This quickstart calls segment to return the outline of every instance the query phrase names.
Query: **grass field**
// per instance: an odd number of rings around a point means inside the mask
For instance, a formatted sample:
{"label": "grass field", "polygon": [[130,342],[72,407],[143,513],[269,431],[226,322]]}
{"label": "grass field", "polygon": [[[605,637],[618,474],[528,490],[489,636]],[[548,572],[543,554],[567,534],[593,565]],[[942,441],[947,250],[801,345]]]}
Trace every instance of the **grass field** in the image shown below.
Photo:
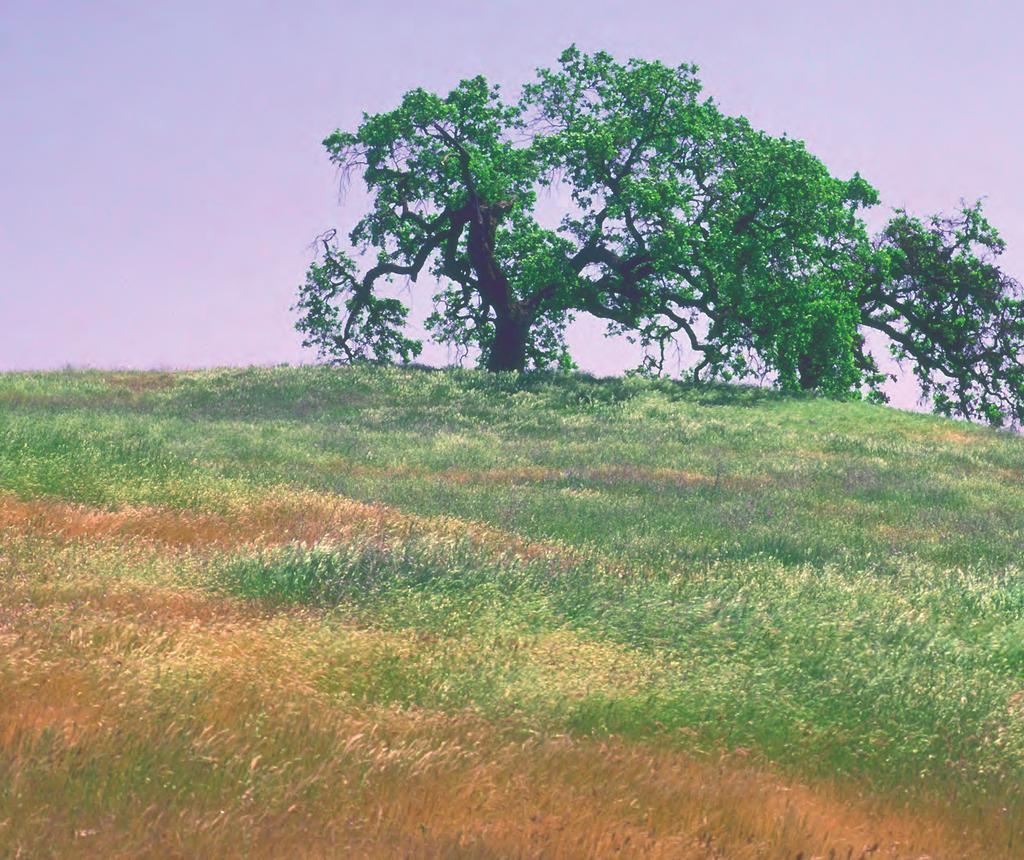
{"label": "grass field", "polygon": [[174,373],[0,374],[0,857],[13,856],[818,857],[1024,857],[1024,438],[923,415],[740,388],[692,389],[665,381],[528,378],[521,382],[462,371],[283,368]]}

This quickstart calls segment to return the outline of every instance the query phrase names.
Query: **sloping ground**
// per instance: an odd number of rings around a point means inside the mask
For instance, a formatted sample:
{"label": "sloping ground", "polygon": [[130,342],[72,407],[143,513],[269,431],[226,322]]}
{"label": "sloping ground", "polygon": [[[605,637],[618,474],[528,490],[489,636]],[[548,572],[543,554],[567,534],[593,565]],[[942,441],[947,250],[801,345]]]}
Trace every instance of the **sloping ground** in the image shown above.
{"label": "sloping ground", "polygon": [[360,856],[1023,857],[1024,695],[1024,501],[1022,440],[955,423],[861,405],[773,397],[747,390],[695,392],[664,383],[570,379],[513,384],[468,372],[279,370],[154,375],[84,373],[0,376],[0,854],[68,856],[353,855]]}

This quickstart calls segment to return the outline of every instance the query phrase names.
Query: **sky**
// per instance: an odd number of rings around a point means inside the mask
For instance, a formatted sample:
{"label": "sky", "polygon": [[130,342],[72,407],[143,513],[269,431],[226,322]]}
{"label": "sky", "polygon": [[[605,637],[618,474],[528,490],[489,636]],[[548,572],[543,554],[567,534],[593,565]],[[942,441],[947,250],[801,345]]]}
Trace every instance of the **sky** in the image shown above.
{"label": "sky", "polygon": [[[1019,61],[1024,2],[778,0],[774,2],[423,0],[419,2],[93,2],[0,1],[0,370],[72,366],[154,368],[309,362],[289,310],[310,259],[312,237],[331,226],[348,227],[357,218],[358,193],[340,199],[338,178],[320,143],[332,129],[356,127],[362,113],[389,110],[412,87],[446,92],[461,78],[483,74],[511,93],[568,46],[699,66],[705,89],[727,113],[746,115],[756,127],[801,139],[841,178],[858,171],[880,191],[883,205],[929,215],[984,196],[988,215],[1010,245],[1002,264],[1015,277],[1024,277],[1024,65]],[[584,370],[609,375],[636,363],[630,351],[584,321],[570,332],[575,355]],[[415,316],[424,316],[433,290],[422,280],[411,297]],[[911,405],[914,387],[904,383],[895,389],[895,402]],[[432,363],[447,360],[440,346],[425,354]]]}

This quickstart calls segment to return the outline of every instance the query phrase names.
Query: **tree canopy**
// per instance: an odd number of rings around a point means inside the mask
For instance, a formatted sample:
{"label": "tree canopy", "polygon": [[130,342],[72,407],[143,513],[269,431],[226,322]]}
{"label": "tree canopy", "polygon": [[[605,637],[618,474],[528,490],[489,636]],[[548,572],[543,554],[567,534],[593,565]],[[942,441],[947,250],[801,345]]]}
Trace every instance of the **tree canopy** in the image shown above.
{"label": "tree canopy", "polygon": [[[498,372],[573,366],[565,341],[566,327],[578,313],[591,314],[643,346],[647,372],[662,372],[668,347],[679,342],[694,356],[689,372],[696,381],[763,376],[781,387],[884,400],[883,374],[864,334],[869,328],[884,334],[895,357],[908,363],[939,411],[996,422],[1024,419],[1022,289],[993,262],[1004,246],[977,206],[923,222],[900,210],[878,237],[869,237],[860,212],[878,202],[877,192],[858,175],[838,180],[798,140],[768,135],[702,97],[696,67],[638,60],[620,63],[604,52],[588,55],[572,46],[510,102],[481,76],[461,82],[445,97],[416,88],[393,111],[365,116],[356,132],[335,131],[323,143],[345,177],[360,173],[372,201],[342,246],[334,230],[324,235],[298,297],[298,328],[323,357],[338,361],[410,361],[423,347],[407,333],[407,307],[382,287],[398,277],[417,282],[423,276],[438,285],[427,326],[436,340],[479,352],[481,365]],[[553,200],[562,204],[559,219],[541,217]],[[361,272],[353,253],[369,260]]]}

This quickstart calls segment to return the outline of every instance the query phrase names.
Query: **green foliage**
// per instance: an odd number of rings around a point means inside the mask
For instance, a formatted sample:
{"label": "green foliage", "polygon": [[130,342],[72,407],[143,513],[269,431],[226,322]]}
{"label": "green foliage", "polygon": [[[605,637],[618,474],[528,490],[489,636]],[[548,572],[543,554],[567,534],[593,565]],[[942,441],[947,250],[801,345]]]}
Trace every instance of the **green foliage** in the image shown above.
{"label": "green foliage", "polygon": [[[393,111],[366,117],[355,133],[335,131],[323,143],[346,177],[359,172],[371,196],[371,208],[348,235],[353,248],[376,259],[364,275],[329,232],[298,296],[299,329],[324,358],[339,361],[413,359],[422,345],[402,334],[407,310],[400,301],[376,296],[380,282],[429,274],[439,285],[427,325],[435,339],[479,354],[481,365],[496,371],[573,367],[563,334],[576,313],[592,314],[644,347],[643,373],[662,373],[668,346],[679,341],[693,357],[692,378],[726,380],[756,376],[774,380],[783,390],[807,389],[842,398],[862,396],[882,401],[885,378],[867,347],[863,329],[882,331],[898,357],[908,359],[940,413],[1019,422],[1024,411],[1020,374],[1022,348],[1020,287],[974,250],[999,251],[1000,240],[975,207],[958,220],[933,220],[931,231],[902,212],[872,244],[858,211],[879,202],[875,190],[860,177],[839,181],[799,141],[767,135],[702,98],[695,66],[635,60],[621,64],[605,53],[588,55],[571,46],[554,69],[541,69],[514,104],[481,77],[465,80],[444,98],[417,88]],[[552,229],[536,213],[539,192],[565,200],[565,214]]]}
{"label": "green foliage", "polygon": [[899,360],[910,360],[925,395],[931,396],[938,413],[980,419],[996,425],[1009,421],[1020,426],[1024,419],[1024,290],[994,264],[1006,245],[983,215],[980,202],[950,217],[935,216],[925,222],[899,210],[876,241],[872,268],[861,301],[864,323],[889,336],[893,355]]}
{"label": "green foliage", "polygon": [[337,255],[327,236],[320,238],[325,251],[322,264],[312,263],[295,309],[302,313],[296,328],[307,336],[304,345],[317,345],[321,351],[345,356],[348,360],[369,359],[384,363],[395,356],[406,362],[421,354],[422,344],[404,336],[401,331],[409,312],[399,300],[375,297],[371,292],[348,296],[343,302],[346,312],[343,324],[340,310],[333,302],[343,295],[342,285],[337,279],[353,278],[355,265],[350,259]]}

